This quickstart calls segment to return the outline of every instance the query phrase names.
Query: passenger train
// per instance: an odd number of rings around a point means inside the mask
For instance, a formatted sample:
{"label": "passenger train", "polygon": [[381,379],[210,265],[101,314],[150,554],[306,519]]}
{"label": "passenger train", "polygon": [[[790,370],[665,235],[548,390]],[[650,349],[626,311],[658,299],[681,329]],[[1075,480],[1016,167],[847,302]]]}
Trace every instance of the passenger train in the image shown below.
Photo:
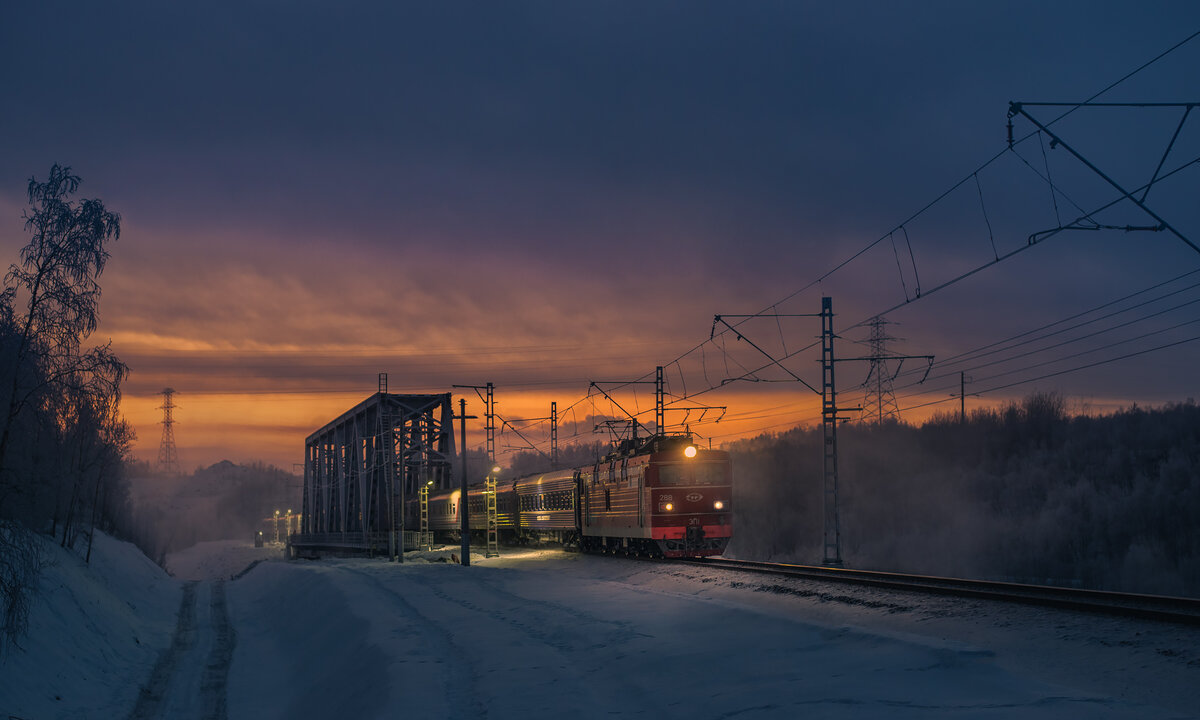
{"label": "passenger train", "polygon": [[[732,536],[732,464],[728,452],[698,448],[690,436],[660,436],[626,441],[614,451],[590,465],[496,482],[496,522],[501,541],[523,543],[553,540],[584,551],[646,555],[656,557],[697,557],[721,554]],[[461,490],[431,492],[428,501],[428,526],[438,540],[460,539]],[[472,534],[484,534],[487,526],[485,483],[468,487],[467,507]]]}

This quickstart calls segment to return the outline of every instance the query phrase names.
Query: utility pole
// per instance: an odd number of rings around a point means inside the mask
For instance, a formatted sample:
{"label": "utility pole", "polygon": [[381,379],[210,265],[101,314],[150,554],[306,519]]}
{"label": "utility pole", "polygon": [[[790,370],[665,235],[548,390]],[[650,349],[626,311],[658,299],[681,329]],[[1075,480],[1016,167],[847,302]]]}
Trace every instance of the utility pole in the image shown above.
{"label": "utility pole", "polygon": [[960,370],[960,425],[965,425],[965,373]]}
{"label": "utility pole", "polygon": [[[966,376],[965,373],[960,371],[960,392],[956,394],[960,400],[960,425],[965,425],[965,396],[966,398],[965,386],[966,382],[972,382],[973,378]],[[951,397],[956,396],[955,392],[950,394]]]}
{"label": "utility pole", "polygon": [[458,510],[460,518],[461,546],[461,565],[470,566],[470,528],[468,494],[468,467],[467,456],[466,427],[465,423],[467,419],[476,419],[477,416],[470,416],[466,414],[466,400],[460,398],[460,412],[457,419],[460,419],[462,454],[461,494],[458,505]]}
{"label": "utility pole", "polygon": [[835,373],[833,316],[831,297],[823,297],[821,313],[822,329],[822,404],[824,503],[824,565],[842,566],[838,486],[837,415]]}
{"label": "utility pole", "polygon": [[[839,412],[860,412],[862,407],[838,407],[835,372],[836,362],[856,362],[880,359],[876,357],[835,358],[832,301],[831,297],[822,297],[821,313],[798,314],[715,315],[710,338],[714,337],[717,324],[722,324],[735,335],[738,341],[744,341],[771,362],[760,370],[775,365],[814,393],[821,396],[823,444],[823,523],[824,565],[842,566],[840,527],[837,424],[847,418],[839,416]],[[822,326],[821,340],[822,350],[822,381],[820,390],[811,385],[750,339],[740,330],[728,322],[727,318],[758,318],[763,317],[820,317]],[[892,359],[925,358],[932,368],[933,356],[905,356],[887,355]]]}
{"label": "utility pole", "polygon": [[656,366],[655,399],[655,410],[656,432],[658,436],[665,436],[664,417],[664,383],[663,366]]}
{"label": "utility pole", "polygon": [[550,417],[551,429],[550,435],[551,449],[550,457],[552,469],[558,469],[558,421],[556,401],[552,401]]}
{"label": "utility pole", "polygon": [[861,408],[837,408],[836,398],[833,318],[831,297],[823,297],[821,312],[817,314],[776,314],[771,317],[820,317],[822,325],[822,376],[821,391],[817,389],[797,375],[725,319],[732,317],[744,318],[763,317],[765,315],[736,316],[732,315],[715,315],[710,339],[714,336],[717,323],[721,323],[736,335],[738,340],[745,342],[794,379],[822,398],[823,468],[824,565],[842,566],[840,535],[840,522],[838,502],[838,477],[837,424],[842,418],[838,417],[838,410],[861,410]]}
{"label": "utility pole", "polygon": [[[632,413],[618,403],[601,385],[645,385],[653,382],[655,386],[655,418],[656,426],[654,432],[658,435],[665,435],[665,406],[664,375],[662,366],[656,366],[656,380],[616,380],[592,381],[589,386],[589,396],[592,386],[607,399],[618,409],[630,418],[633,440],[637,440],[637,429],[640,424],[636,416],[642,413]],[[690,410],[719,410],[723,412],[727,409],[722,406],[702,406],[685,409]],[[608,424],[596,425],[596,430]],[[648,430],[646,426],[641,427]]]}
{"label": "utility pole", "polygon": [[[476,385],[452,385],[453,388],[474,389],[485,405],[485,420],[486,448],[489,460],[493,465],[496,461],[495,450],[495,417],[494,384],[489,382],[482,386]],[[486,393],[479,393],[482,389]]]}
{"label": "utility pole", "polygon": [[489,381],[486,385],[486,430],[487,450],[489,461],[494,464],[496,461],[495,446],[495,422],[494,399],[494,384]]}

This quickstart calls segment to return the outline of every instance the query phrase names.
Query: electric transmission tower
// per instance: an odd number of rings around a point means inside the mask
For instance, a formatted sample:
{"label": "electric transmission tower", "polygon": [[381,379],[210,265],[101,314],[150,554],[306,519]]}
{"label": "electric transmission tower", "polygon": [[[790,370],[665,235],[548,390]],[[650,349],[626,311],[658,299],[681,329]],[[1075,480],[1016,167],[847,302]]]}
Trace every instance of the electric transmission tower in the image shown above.
{"label": "electric transmission tower", "polygon": [[180,469],[173,431],[174,422],[172,412],[176,406],[173,401],[173,396],[175,392],[172,388],[166,388],[162,391],[163,399],[163,405],[159,408],[163,410],[163,428],[157,462],[157,469],[160,473],[168,475],[180,475]]}
{"label": "electric transmission tower", "polygon": [[[874,316],[870,321],[871,334],[868,341],[870,345],[870,355],[858,359],[870,361],[870,368],[867,378],[863,384],[866,392],[862,403],[860,422],[878,424],[890,419],[900,421],[900,413],[893,386],[893,382],[905,360],[922,359],[927,362],[925,375],[917,384],[923,383],[932,367],[933,355],[899,355],[888,350],[888,343],[902,339],[887,334],[886,326],[893,323],[880,316]],[[893,370],[889,365],[889,361],[899,361]]]}
{"label": "electric transmission tower", "polygon": [[869,372],[864,384],[866,390],[862,405],[861,422],[879,424],[888,419],[899,420],[900,414],[893,386],[893,375],[888,365],[888,360],[894,358],[888,349],[888,343],[898,340],[887,332],[886,326],[892,323],[880,316],[876,316],[870,320],[870,353],[868,357],[870,364]]}

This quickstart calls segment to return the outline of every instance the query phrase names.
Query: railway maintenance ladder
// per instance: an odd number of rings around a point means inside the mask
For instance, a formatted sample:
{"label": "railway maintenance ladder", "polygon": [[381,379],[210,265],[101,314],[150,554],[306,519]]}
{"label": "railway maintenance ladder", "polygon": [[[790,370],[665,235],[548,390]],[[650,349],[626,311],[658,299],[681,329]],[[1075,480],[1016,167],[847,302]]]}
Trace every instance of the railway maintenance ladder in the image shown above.
{"label": "railway maintenance ladder", "polygon": [[499,557],[498,542],[496,484],[496,478],[493,473],[489,473],[486,478],[485,495],[485,503],[487,518],[487,545],[485,557]]}
{"label": "railway maintenance ladder", "polygon": [[420,528],[419,543],[425,550],[432,550],[432,538],[429,529],[429,508],[428,504],[429,488],[433,481],[427,481],[426,484],[422,485],[419,492]]}

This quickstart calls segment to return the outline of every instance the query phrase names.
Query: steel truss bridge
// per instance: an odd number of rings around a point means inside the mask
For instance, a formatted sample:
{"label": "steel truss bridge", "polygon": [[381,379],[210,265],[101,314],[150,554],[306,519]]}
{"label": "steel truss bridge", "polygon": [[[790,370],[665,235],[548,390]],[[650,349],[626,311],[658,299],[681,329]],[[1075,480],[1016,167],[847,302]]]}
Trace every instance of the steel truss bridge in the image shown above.
{"label": "steel truss bridge", "polygon": [[382,554],[401,559],[403,548],[417,543],[416,527],[404,528],[406,499],[416,499],[421,489],[447,489],[452,481],[455,455],[450,394],[388,394],[385,376],[381,376],[379,391],[306,438],[302,521],[300,532],[289,537],[292,554],[309,555],[324,552]]}

